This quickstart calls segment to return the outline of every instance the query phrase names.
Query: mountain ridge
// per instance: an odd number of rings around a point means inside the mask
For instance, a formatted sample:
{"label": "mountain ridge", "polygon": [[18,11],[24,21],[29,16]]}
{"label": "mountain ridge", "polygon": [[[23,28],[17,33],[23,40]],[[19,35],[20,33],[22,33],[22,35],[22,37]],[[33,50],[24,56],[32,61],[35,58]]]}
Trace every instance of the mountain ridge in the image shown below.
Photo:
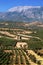
{"label": "mountain ridge", "polygon": [[[21,12],[23,9],[24,11],[31,8],[40,8],[40,6],[18,6],[8,9],[8,12],[14,12],[14,11],[18,11]],[[20,10],[20,11],[19,10]]]}
{"label": "mountain ridge", "polygon": [[39,21],[43,21],[43,6],[16,6],[18,7],[14,7],[7,10],[7,12],[3,13],[4,12],[0,13],[0,19],[10,21],[10,20],[13,21],[19,21],[26,22]]}

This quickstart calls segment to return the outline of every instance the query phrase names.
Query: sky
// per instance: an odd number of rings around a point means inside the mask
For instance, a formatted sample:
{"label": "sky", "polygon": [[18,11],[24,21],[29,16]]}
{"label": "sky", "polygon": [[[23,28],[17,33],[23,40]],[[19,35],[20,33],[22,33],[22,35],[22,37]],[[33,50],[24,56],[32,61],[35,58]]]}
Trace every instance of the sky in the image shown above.
{"label": "sky", "polygon": [[18,6],[43,6],[43,0],[0,0],[0,12],[4,12],[13,7]]}

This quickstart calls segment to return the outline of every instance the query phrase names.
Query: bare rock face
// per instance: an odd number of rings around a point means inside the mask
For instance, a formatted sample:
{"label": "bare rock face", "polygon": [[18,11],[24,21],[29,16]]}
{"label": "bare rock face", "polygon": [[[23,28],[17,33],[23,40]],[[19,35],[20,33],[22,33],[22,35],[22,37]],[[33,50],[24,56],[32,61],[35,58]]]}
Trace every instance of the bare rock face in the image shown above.
{"label": "bare rock face", "polygon": [[43,6],[16,6],[18,7],[14,7],[7,10],[7,12],[3,13],[4,12],[0,12],[0,20],[4,19],[3,20],[18,21],[28,22],[35,21],[43,21]]}

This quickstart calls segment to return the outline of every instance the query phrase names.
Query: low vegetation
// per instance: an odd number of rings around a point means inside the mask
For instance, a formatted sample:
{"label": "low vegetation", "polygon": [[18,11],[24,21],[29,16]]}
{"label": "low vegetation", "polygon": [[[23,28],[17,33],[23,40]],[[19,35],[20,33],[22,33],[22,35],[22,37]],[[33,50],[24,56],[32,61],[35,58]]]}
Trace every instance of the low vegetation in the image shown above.
{"label": "low vegetation", "polygon": [[[43,52],[42,54],[43,46],[43,28],[41,28],[34,26],[28,26],[30,27],[25,26],[26,23],[21,22],[23,23],[17,22],[19,23],[15,22],[7,22],[8,25],[5,25],[6,22],[3,23],[5,24],[0,24],[0,60],[0,65],[43,65]],[[16,46],[18,42],[22,42],[23,43],[22,45],[21,44],[19,49],[19,46],[18,47]],[[23,44],[24,44],[25,41],[27,45],[27,48],[26,45],[22,46]],[[10,34],[10,36],[7,34],[8,33]],[[2,32],[4,32],[4,34],[1,33]],[[11,35],[15,35],[13,37]],[[23,36],[24,39],[22,39]],[[6,31],[7,33],[5,33]],[[1,22],[0,21],[0,23],[1,23]],[[2,26],[1,27],[1,25],[2,25]],[[26,39],[27,39],[27,40],[26,41]]]}

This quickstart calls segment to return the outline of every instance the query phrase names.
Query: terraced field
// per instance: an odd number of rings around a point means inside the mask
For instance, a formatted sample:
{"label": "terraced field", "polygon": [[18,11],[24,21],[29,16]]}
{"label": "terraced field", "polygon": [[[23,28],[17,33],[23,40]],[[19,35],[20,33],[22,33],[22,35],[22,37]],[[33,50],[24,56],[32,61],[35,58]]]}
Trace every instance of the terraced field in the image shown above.
{"label": "terraced field", "polygon": [[[14,28],[12,28],[13,27],[12,22],[10,26],[12,25],[12,27],[7,27],[7,28],[0,28],[0,65],[43,65],[43,54],[42,51],[39,50],[43,50],[43,29],[36,29],[34,30],[34,29],[31,29],[30,30],[25,27],[22,28],[22,26],[19,27],[18,25],[17,29],[15,27]],[[16,44],[18,43],[19,44],[22,42],[22,44],[21,47],[19,48],[19,45],[17,49],[17,45]],[[22,47],[23,44],[24,44],[25,41],[27,45],[27,49],[26,46],[24,46]],[[21,29],[19,29],[21,27]],[[15,25],[14,25],[15,26]],[[26,28],[26,29],[25,28]],[[19,42],[19,43],[18,42]],[[1,51],[2,50],[2,51]],[[37,51],[37,52],[36,52]]]}
{"label": "terraced field", "polygon": [[[26,50],[16,49],[11,52],[14,54],[11,55],[10,53],[2,52],[4,53],[0,52],[0,65],[43,65],[43,58],[35,53],[34,51],[30,50],[29,50],[24,51]],[[27,52],[25,51],[29,51]],[[6,49],[6,51],[7,51],[7,50]]]}

